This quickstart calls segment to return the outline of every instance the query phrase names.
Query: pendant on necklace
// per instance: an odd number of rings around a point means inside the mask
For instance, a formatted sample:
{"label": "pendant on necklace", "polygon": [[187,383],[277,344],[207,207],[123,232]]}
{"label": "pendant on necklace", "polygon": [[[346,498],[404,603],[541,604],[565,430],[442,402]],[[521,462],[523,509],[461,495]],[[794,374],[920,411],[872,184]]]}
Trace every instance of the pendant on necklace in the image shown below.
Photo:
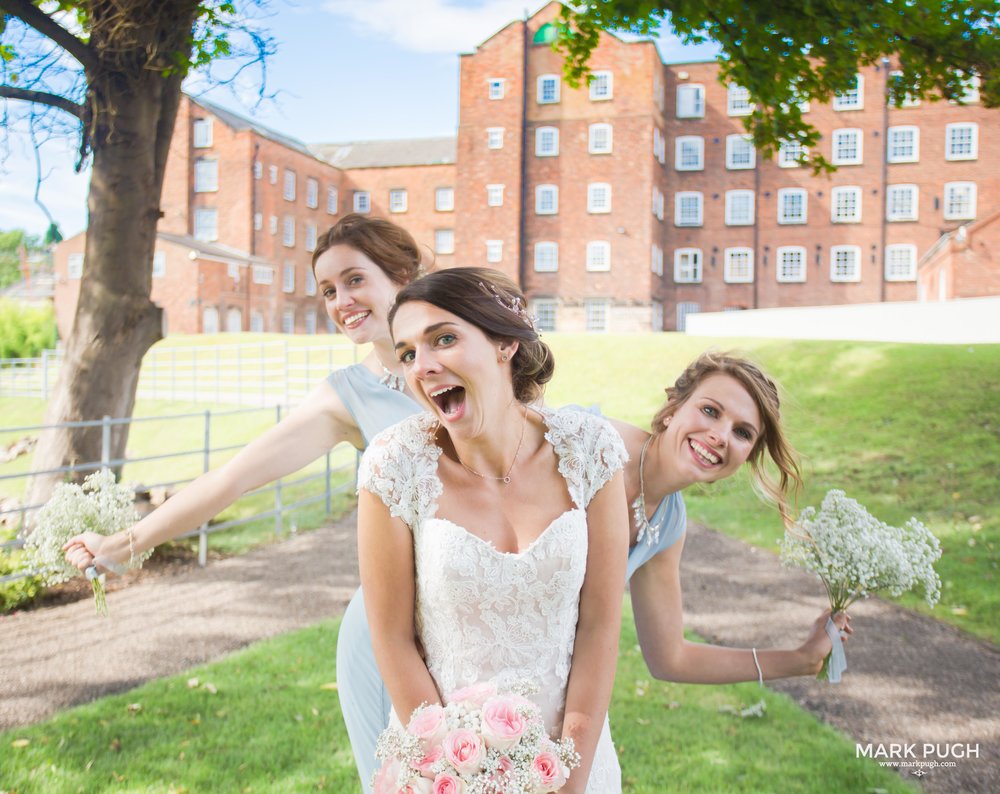
{"label": "pendant on necklace", "polygon": [[394,391],[403,392],[405,388],[405,380],[402,376],[396,375],[383,365],[383,374],[379,381],[379,383]]}

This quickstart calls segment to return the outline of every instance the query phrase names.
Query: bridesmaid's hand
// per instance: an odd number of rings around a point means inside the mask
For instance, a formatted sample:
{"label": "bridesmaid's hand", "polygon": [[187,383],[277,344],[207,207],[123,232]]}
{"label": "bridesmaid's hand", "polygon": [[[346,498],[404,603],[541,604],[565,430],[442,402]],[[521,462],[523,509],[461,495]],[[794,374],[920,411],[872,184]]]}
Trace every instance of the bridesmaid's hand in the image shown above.
{"label": "bridesmaid's hand", "polygon": [[[832,649],[831,643],[825,629],[826,623],[832,612],[828,609],[823,611],[815,621],[806,640],[797,650],[802,660],[802,675],[817,675],[821,669],[824,659],[829,655]],[[851,618],[847,613],[839,612],[833,616],[833,621],[841,633],[841,641],[845,643],[853,631],[850,624]]]}
{"label": "bridesmaid's hand", "polygon": [[66,562],[84,572],[90,566],[95,564],[95,558],[100,556],[109,537],[93,532],[85,532],[72,537],[64,544],[63,549]]}

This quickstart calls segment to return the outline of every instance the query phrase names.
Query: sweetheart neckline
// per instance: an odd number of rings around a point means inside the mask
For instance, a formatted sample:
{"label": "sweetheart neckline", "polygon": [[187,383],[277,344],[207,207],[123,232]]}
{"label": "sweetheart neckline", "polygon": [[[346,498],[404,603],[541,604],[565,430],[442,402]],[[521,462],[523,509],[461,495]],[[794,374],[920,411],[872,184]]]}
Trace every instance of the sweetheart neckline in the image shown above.
{"label": "sweetheart neckline", "polygon": [[526,548],[517,552],[502,551],[496,547],[495,543],[474,533],[465,527],[449,519],[435,516],[431,516],[424,521],[425,525],[430,522],[435,521],[449,525],[459,530],[465,535],[484,545],[500,556],[520,558],[527,555],[549,534],[553,527],[566,517],[576,513],[581,513],[585,515],[585,511],[578,507],[573,507],[556,516]]}

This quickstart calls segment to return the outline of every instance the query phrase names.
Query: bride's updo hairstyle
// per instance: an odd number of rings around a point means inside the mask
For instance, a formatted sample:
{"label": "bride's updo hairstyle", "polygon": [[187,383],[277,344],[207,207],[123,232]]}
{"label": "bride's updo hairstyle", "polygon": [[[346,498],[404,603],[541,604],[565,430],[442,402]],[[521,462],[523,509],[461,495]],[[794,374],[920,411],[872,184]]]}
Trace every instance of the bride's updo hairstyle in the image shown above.
{"label": "bride's updo hairstyle", "polygon": [[[793,516],[789,498],[803,486],[796,452],[785,436],[781,417],[778,387],[757,365],[747,359],[732,354],[706,351],[688,365],[672,386],[665,389],[667,400],[652,420],[652,433],[657,434],[665,430],[665,421],[679,409],[706,378],[716,374],[728,375],[741,384],[753,400],[760,414],[762,425],[761,431],[747,460],[751,470],[753,488],[763,499],[776,505],[787,525]],[[764,453],[765,449],[778,470],[777,481],[765,468]]]}
{"label": "bride's updo hairstyle", "polygon": [[329,249],[338,245],[345,245],[363,254],[383,271],[390,280],[400,285],[408,284],[421,276],[421,251],[410,233],[396,224],[386,220],[352,212],[345,216],[327,231],[319,236],[312,257],[312,266],[314,270],[318,258]]}
{"label": "bride's updo hairstyle", "polygon": [[493,341],[516,341],[520,344],[511,361],[512,381],[515,399],[526,404],[541,398],[544,386],[554,373],[554,359],[548,346],[541,341],[528,312],[526,299],[514,282],[497,270],[475,267],[459,267],[437,271],[412,282],[399,292],[388,317],[391,329],[398,308],[409,301],[426,302],[452,314],[477,327]]}

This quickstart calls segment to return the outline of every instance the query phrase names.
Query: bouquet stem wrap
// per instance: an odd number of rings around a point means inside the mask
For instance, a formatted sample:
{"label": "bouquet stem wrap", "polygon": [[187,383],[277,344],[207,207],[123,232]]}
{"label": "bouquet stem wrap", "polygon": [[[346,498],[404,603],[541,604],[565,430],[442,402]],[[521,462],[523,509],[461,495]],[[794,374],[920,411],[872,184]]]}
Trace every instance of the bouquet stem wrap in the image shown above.
{"label": "bouquet stem wrap", "polygon": [[832,648],[831,652],[824,661],[823,666],[818,676],[819,679],[825,679],[832,683],[839,683],[843,672],[847,669],[846,655],[841,638],[840,631],[832,619],[828,618],[825,625],[825,630],[832,643]]}

